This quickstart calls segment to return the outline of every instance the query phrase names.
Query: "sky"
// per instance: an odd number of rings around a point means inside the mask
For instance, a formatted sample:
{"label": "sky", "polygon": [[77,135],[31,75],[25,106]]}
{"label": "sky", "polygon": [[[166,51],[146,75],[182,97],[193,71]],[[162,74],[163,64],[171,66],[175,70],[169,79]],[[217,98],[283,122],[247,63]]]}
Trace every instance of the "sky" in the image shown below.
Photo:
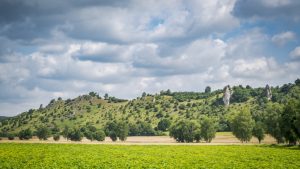
{"label": "sky", "polygon": [[106,93],[121,98],[130,99],[141,96],[142,92],[157,93],[162,90],[203,92],[206,86],[211,86],[213,90],[220,89],[227,85],[250,85],[254,87],[262,87],[268,84],[274,86],[293,82],[300,76],[300,0],[154,0],[44,0],[0,0],[0,116],[13,116],[33,108],[38,108],[40,104],[47,105],[51,99],[60,97],[64,99],[73,98],[94,90],[102,96]]}

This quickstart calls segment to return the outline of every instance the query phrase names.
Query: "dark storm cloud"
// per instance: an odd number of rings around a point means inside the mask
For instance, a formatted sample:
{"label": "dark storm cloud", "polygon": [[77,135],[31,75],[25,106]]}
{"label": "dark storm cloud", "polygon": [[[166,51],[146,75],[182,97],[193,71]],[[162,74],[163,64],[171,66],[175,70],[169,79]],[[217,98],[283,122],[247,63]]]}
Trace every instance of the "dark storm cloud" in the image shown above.
{"label": "dark storm cloud", "polygon": [[270,18],[274,18],[279,19],[280,17],[284,17],[285,19],[292,20],[299,20],[300,12],[300,1],[298,0],[272,0],[274,1],[268,0],[237,0],[234,7],[233,12],[234,15],[241,18],[250,18],[255,17],[268,19]]}

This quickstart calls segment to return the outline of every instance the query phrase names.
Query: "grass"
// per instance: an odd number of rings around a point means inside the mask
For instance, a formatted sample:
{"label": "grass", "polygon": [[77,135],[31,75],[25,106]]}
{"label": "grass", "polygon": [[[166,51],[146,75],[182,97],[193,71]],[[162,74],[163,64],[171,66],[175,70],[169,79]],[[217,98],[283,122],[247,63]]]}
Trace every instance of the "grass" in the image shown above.
{"label": "grass", "polygon": [[233,136],[232,132],[217,132],[216,135],[221,136]]}
{"label": "grass", "polygon": [[152,168],[300,168],[300,151],[299,147],[262,146],[142,146],[132,145],[128,146],[122,145],[89,145],[67,144],[24,144],[4,143],[0,145],[0,168],[63,168]]}

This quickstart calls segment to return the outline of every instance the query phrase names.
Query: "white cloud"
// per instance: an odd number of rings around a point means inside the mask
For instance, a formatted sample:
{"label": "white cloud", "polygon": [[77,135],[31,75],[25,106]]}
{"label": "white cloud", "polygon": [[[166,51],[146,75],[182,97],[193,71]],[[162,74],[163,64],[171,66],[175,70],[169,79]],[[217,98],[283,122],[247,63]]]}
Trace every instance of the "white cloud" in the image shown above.
{"label": "white cloud", "polygon": [[269,37],[265,34],[258,28],[253,28],[255,29],[248,30],[244,32],[238,36],[233,38],[230,38],[227,42],[228,46],[226,50],[226,56],[232,58],[232,59],[247,58],[251,58],[256,56],[260,56],[264,55],[265,50],[269,41]]}
{"label": "white cloud", "polygon": [[296,34],[290,31],[286,31],[288,32],[283,32],[279,34],[274,35],[272,38],[272,42],[279,46],[282,46],[291,41],[296,39]]}
{"label": "white cloud", "polygon": [[[186,1],[182,0],[152,0],[146,1],[132,0],[127,3],[99,2],[78,2],[71,5],[66,2],[58,2],[54,0],[51,4],[49,9],[41,3],[44,8],[36,7],[46,12],[39,15],[28,14],[24,6],[24,17],[29,19],[23,21],[21,16],[13,21],[6,21],[0,32],[0,114],[9,115],[15,114],[30,108],[37,108],[40,103],[46,104],[54,97],[72,98],[90,91],[96,91],[101,95],[105,93],[124,98],[133,98],[140,95],[143,91],[154,93],[169,88],[174,91],[203,91],[208,84],[216,90],[228,85],[248,84],[254,86],[264,86],[266,82],[272,85],[277,85],[295,80],[299,73],[299,46],[289,54],[294,59],[281,62],[279,56],[273,56],[270,47],[272,42],[283,45],[293,40],[297,41],[296,32],[287,31],[270,37],[268,31],[263,28],[250,28],[242,22],[232,14],[239,3],[244,5],[245,18],[253,16],[253,2],[246,3],[241,0]],[[255,16],[263,17],[268,14],[263,9],[272,9],[277,12],[283,6],[292,6],[288,1],[277,0],[272,3],[266,0],[258,5],[259,12]],[[292,29],[287,26],[283,31]],[[24,21],[29,23],[23,27]],[[58,9],[53,8],[59,3]]]}
{"label": "white cloud", "polygon": [[293,51],[290,52],[290,57],[293,59],[300,59],[300,46],[296,47]]}
{"label": "white cloud", "polygon": [[254,78],[254,79],[258,78],[266,80],[266,79],[270,79],[278,77],[281,77],[284,73],[284,71],[277,65],[276,61],[272,58],[267,58],[263,57],[261,58],[257,58],[249,60],[241,59],[235,61],[233,65],[234,66],[231,72],[233,76],[235,76],[245,78]]}
{"label": "white cloud", "polygon": [[117,7],[97,6],[89,7],[71,11],[64,16],[68,21],[68,29],[62,30],[70,36],[77,38],[111,42],[132,43],[150,43],[154,41],[158,41],[172,39],[193,38],[195,37],[206,36],[208,32],[213,33],[223,33],[236,27],[239,25],[238,19],[232,16],[231,11],[233,8],[235,0],[223,0],[207,1],[205,2],[176,0],[160,1],[155,0],[145,1],[134,0],[134,1],[124,8]]}

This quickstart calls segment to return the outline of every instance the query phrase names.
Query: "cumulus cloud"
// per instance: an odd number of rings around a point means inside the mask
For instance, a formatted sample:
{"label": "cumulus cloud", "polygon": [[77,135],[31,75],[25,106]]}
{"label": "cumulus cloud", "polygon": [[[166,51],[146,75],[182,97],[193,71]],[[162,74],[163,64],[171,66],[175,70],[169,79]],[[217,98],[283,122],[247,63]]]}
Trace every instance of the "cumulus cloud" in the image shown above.
{"label": "cumulus cloud", "polygon": [[279,34],[277,34],[272,37],[272,42],[279,46],[283,46],[284,45],[290,41],[297,39],[296,38],[296,34],[290,31],[286,31],[288,32],[283,32]]}
{"label": "cumulus cloud", "polygon": [[250,60],[240,59],[235,61],[233,65],[234,66],[231,72],[233,76],[241,77],[246,78],[255,78],[266,79],[270,79],[282,76],[284,72],[279,67],[274,59],[270,58],[268,59],[264,57],[260,57],[262,58],[257,58]]}
{"label": "cumulus cloud", "polygon": [[296,47],[293,51],[290,52],[290,57],[293,59],[300,59],[300,46]]}
{"label": "cumulus cloud", "polygon": [[[298,2],[291,0],[262,1],[228,0],[206,0],[200,1],[168,0],[164,1],[154,0],[145,1],[137,0],[116,1],[92,0],[81,1],[35,0],[22,1],[18,0],[5,0],[0,3],[0,115],[14,115],[30,108],[37,108],[40,103],[47,104],[50,99],[57,97],[70,98],[92,91],[102,94],[106,93],[123,98],[133,98],[139,95],[144,91],[154,93],[169,88],[174,91],[203,91],[206,85],[210,85],[214,90],[227,85],[249,84],[253,86],[265,85],[266,81],[272,85],[277,85],[295,80],[299,73],[299,47],[293,45],[298,42],[298,32],[292,28],[298,21]],[[263,27],[255,19],[262,20],[271,20],[286,21],[292,23],[276,28],[276,32],[282,32],[273,36],[274,31],[269,31],[270,25]],[[281,53],[273,56],[274,44],[281,46]],[[289,53],[292,59],[285,59]],[[294,51],[287,51],[294,47]]]}
{"label": "cumulus cloud", "polygon": [[73,38],[103,41],[108,42],[126,43],[139,41],[139,42],[168,39],[173,38],[192,38],[196,36],[204,36],[207,32],[222,33],[233,28],[238,25],[238,20],[233,17],[230,13],[234,4],[234,0],[218,1],[208,1],[205,3],[194,1],[187,2],[182,0],[156,1],[158,0],[144,1],[132,0],[123,2],[117,1],[80,1],[72,3],[69,1],[51,1],[51,4],[47,1],[37,1],[33,0],[24,2],[16,0],[10,1],[6,1],[1,2],[0,25],[1,27],[0,34],[12,39],[32,40],[36,38],[45,38],[51,36],[53,29],[58,29]]}

